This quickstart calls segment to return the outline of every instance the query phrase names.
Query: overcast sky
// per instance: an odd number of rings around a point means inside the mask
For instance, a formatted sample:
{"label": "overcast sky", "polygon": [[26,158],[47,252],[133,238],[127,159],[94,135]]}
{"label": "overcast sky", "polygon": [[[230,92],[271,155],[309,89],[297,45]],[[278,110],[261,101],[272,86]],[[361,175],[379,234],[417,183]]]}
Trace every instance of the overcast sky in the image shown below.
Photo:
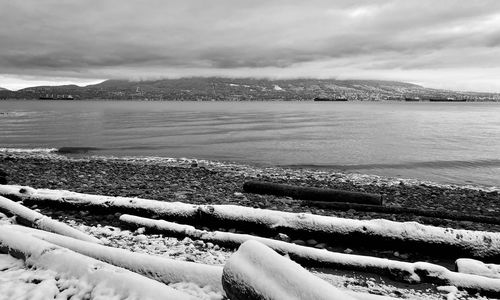
{"label": "overcast sky", "polygon": [[369,1],[239,0],[138,0],[134,1],[116,0],[0,0],[0,87],[15,89],[33,85],[70,83],[87,84],[110,78],[143,79],[188,76],[212,76],[290,78],[298,77],[384,79],[411,82],[430,87],[464,90],[500,92],[500,1],[434,0]]}

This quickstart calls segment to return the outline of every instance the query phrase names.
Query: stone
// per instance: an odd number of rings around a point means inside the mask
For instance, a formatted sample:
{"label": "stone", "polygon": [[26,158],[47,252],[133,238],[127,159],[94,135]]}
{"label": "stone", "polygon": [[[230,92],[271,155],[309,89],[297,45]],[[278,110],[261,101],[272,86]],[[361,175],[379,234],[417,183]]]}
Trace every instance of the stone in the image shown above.
{"label": "stone", "polygon": [[288,235],[282,233],[278,233],[276,237],[275,238],[275,239],[287,242],[290,242],[291,239],[290,238]]}
{"label": "stone", "polygon": [[297,239],[299,240],[293,240],[292,243],[299,245],[305,246],[306,244],[303,240]]}
{"label": "stone", "polygon": [[404,253],[401,253],[399,257],[402,259],[403,259],[407,260],[409,257],[409,255]]}
{"label": "stone", "polygon": [[320,249],[325,249],[327,246],[327,244],[323,243],[319,243],[317,244],[313,247]]}
{"label": "stone", "polygon": [[317,241],[313,239],[310,239],[306,241],[306,244],[309,246],[314,246],[319,243]]}
{"label": "stone", "polygon": [[144,234],[145,230],[145,228],[143,227],[138,228],[136,231],[135,229],[135,233],[139,234],[140,235]]}
{"label": "stone", "polygon": [[141,234],[136,236],[133,238],[134,241],[139,242],[143,242],[147,240],[147,237],[145,235]]}

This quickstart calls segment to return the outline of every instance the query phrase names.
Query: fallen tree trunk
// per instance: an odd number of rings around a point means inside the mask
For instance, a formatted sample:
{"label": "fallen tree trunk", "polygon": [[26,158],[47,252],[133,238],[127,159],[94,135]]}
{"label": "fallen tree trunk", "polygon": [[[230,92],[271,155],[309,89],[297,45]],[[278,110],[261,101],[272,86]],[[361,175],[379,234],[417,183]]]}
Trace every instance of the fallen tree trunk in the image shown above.
{"label": "fallen tree trunk", "polygon": [[354,300],[357,298],[352,297],[321,279],[313,275],[294,262],[288,259],[283,257],[264,245],[255,241],[248,241],[241,245],[237,252],[232,255],[226,263],[224,267],[222,279],[222,284],[226,293],[231,300],[286,300],[290,299],[303,300],[333,300],[337,299],[348,300]]}
{"label": "fallen tree trunk", "polygon": [[418,276],[406,263],[379,258],[372,258],[364,256],[332,252],[323,250],[294,244],[272,239],[245,234],[240,234],[217,231],[209,231],[199,230],[192,226],[179,224],[160,220],[156,220],[124,214],[120,216],[120,221],[127,226],[135,228],[142,227],[147,229],[151,232],[156,232],[180,238],[188,237],[214,243],[223,246],[236,248],[245,242],[251,240],[255,240],[284,255],[289,255],[289,257],[307,267],[322,267],[336,269],[343,269],[360,271],[384,275],[396,280],[403,281],[409,283],[414,283],[420,280]]}
{"label": "fallen tree trunk", "polygon": [[16,216],[16,221],[31,227],[38,228],[42,230],[58,233],[63,235],[90,242],[97,243],[101,243],[98,239],[58,221],[52,219],[13,201],[4,197],[0,196],[0,211],[6,213]]}
{"label": "fallen tree trunk", "polygon": [[289,243],[277,240],[242,234],[216,231],[210,232],[196,229],[192,226],[128,215],[120,215],[120,221],[127,225],[135,227],[144,227],[152,231],[179,237],[189,237],[219,244],[225,246],[237,247],[246,242],[251,240],[259,242],[305,266],[329,268],[343,270],[352,270],[378,274],[396,280],[408,283],[433,283],[443,285],[452,285],[473,292],[479,292],[486,295],[500,295],[500,279],[494,279],[473,275],[456,273],[438,265],[422,262],[410,263],[374,257],[333,252]]}
{"label": "fallen tree trunk", "polygon": [[[92,292],[106,289],[109,296],[114,298],[127,299],[165,299],[180,300],[178,299],[194,300],[195,298],[182,292],[173,289],[159,282],[121,268],[113,266],[38,239],[29,235],[0,226],[0,252],[11,254],[12,256],[23,259],[28,266],[55,271],[60,276],[64,278],[75,278],[87,283],[92,290]],[[111,289],[113,295],[109,295]]]}
{"label": "fallen tree trunk", "polygon": [[426,253],[451,259],[463,257],[481,258],[493,263],[500,262],[500,233],[454,229],[429,226],[413,222],[397,222],[385,220],[356,220],[300,213],[292,213],[243,207],[234,205],[194,205],[176,202],[173,203],[134,198],[101,196],[54,190],[38,190],[27,187],[0,185],[0,194],[18,197],[28,203],[51,205],[81,209],[89,209],[98,212],[118,212],[146,216],[156,215],[160,218],[187,224],[216,228],[225,227],[268,235],[284,233],[294,238],[311,238],[328,243],[332,241],[335,245],[342,245],[348,247],[364,247],[369,244],[371,248],[398,250]]}
{"label": "fallen tree trunk", "polygon": [[243,186],[243,190],[248,193],[265,194],[287,197],[291,197],[295,199],[309,200],[331,202],[342,202],[362,204],[381,205],[383,204],[381,195],[366,193],[332,189],[327,189],[311,187],[305,187],[299,186],[258,181],[246,181]]}
{"label": "fallen tree trunk", "polygon": [[462,258],[457,260],[456,259],[455,267],[457,272],[462,273],[479,275],[492,278],[500,279],[500,265],[492,264],[486,264],[480,261],[472,259]]}
{"label": "fallen tree trunk", "polygon": [[477,215],[473,215],[449,211],[447,210],[427,210],[415,208],[411,208],[390,206],[368,205],[352,203],[347,203],[319,201],[304,201],[300,204],[304,206],[332,209],[344,211],[352,209],[359,211],[376,212],[391,214],[408,214],[433,218],[454,220],[461,221],[469,221],[488,224],[500,224],[500,217]]}
{"label": "fallen tree trunk", "polygon": [[190,262],[181,261],[129,251],[124,249],[115,248],[82,241],[56,234],[25,227],[16,225],[6,225],[5,228],[25,233],[48,242],[107,263],[129,270],[160,282],[167,284],[183,282],[191,282],[203,287],[208,287],[216,292],[223,292],[221,283],[222,267]]}

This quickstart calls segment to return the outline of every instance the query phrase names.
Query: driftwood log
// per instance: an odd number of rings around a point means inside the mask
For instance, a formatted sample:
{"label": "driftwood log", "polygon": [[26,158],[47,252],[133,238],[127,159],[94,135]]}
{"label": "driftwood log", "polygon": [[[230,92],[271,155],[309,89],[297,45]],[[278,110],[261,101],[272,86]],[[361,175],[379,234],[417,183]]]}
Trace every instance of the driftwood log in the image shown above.
{"label": "driftwood log", "polygon": [[385,220],[356,220],[300,213],[292,213],[243,207],[234,205],[194,205],[175,202],[174,203],[134,198],[102,196],[83,194],[66,191],[35,189],[20,186],[0,185],[0,195],[22,199],[26,203],[56,206],[60,208],[66,207],[92,210],[96,212],[118,212],[144,216],[154,216],[171,221],[198,226],[205,226],[213,228],[225,227],[270,236],[283,232],[292,238],[312,239],[345,247],[369,247],[373,249],[385,249],[427,253],[435,257],[443,257],[454,260],[461,257],[478,258],[490,263],[500,263],[500,233],[454,229],[429,226],[413,222],[397,222]]}
{"label": "driftwood log", "polygon": [[299,186],[258,181],[249,181],[244,183],[243,190],[248,193],[265,194],[287,197],[291,197],[295,199],[331,202],[342,202],[362,204],[382,205],[382,195],[341,190]]}
{"label": "driftwood log", "polygon": [[87,242],[52,233],[30,228],[17,225],[5,225],[4,228],[25,233],[48,242],[71,250],[93,258],[134,272],[163,283],[168,284],[183,282],[191,282],[203,287],[207,287],[217,292],[223,292],[220,279],[222,275],[222,267],[208,265],[192,262],[180,261],[126,250]]}
{"label": "driftwood log", "polygon": [[182,300],[180,299],[194,300],[195,298],[161,283],[138,274],[129,271],[94,259],[44,241],[18,231],[14,231],[4,226],[0,226],[0,252],[7,253],[17,258],[23,259],[29,267],[33,267],[55,271],[59,276],[79,279],[95,287],[100,286],[113,290],[117,298],[124,299],[131,297],[138,299],[157,299],[161,294],[161,299]]}
{"label": "driftwood log", "polygon": [[455,261],[455,268],[457,272],[462,273],[479,275],[492,278],[500,279],[500,265],[492,264],[486,264],[480,261],[472,259],[462,258]]}
{"label": "driftwood log", "polygon": [[289,243],[282,241],[249,235],[215,231],[211,232],[196,229],[192,226],[128,215],[122,215],[119,220],[129,226],[146,228],[151,231],[178,237],[189,237],[219,244],[225,246],[237,247],[248,241],[256,241],[283,255],[287,255],[293,260],[307,267],[315,267],[330,268],[340,270],[352,270],[376,274],[388,277],[395,280],[407,283],[433,283],[443,285],[452,285],[473,292],[479,292],[486,295],[500,296],[500,280],[473,275],[456,273],[438,265],[422,262],[411,263],[381,258],[333,252]]}
{"label": "driftwood log", "polygon": [[224,266],[222,280],[222,284],[226,293],[231,300],[286,300],[290,299],[303,300],[357,300],[355,298],[342,291],[310,273],[299,265],[275,252],[261,243],[254,241],[247,241],[229,259]]}
{"label": "driftwood log", "polygon": [[0,196],[0,211],[5,213],[14,215],[17,222],[32,227],[41,229],[47,231],[58,233],[63,235],[90,242],[97,243],[101,243],[98,239],[78,230],[71,227],[70,226],[52,219],[13,201],[4,197]]}
{"label": "driftwood log", "polygon": [[439,219],[445,219],[461,221],[469,221],[488,224],[500,224],[500,217],[493,216],[475,215],[467,214],[445,210],[430,210],[413,208],[390,206],[370,205],[351,203],[345,203],[321,201],[304,201],[300,204],[304,206],[316,207],[321,208],[345,211],[352,209],[359,211],[376,212],[391,214],[408,214],[417,216],[421,216]]}

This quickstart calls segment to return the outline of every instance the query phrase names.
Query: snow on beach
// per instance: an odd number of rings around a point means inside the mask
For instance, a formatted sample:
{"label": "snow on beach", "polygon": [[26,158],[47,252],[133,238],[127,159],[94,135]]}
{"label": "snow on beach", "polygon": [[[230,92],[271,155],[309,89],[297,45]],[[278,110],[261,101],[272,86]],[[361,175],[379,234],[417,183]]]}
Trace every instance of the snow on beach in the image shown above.
{"label": "snow on beach", "polygon": [[[227,249],[198,240],[170,238],[157,234],[146,234],[142,228],[135,231],[125,230],[111,226],[91,226],[79,223],[73,220],[66,220],[67,224],[91,234],[100,239],[106,245],[159,256],[222,266],[235,250]],[[382,280],[375,276],[357,275],[346,273],[331,273],[324,270],[313,270],[313,273],[333,285],[341,289],[361,293],[372,293],[394,297],[410,299],[456,299],[489,299],[479,296],[473,297],[466,292],[453,289],[444,289],[440,292],[429,286],[420,287],[415,289]],[[0,272],[2,287],[12,295],[20,288],[29,285],[30,289],[47,293],[46,289],[50,288],[56,276],[55,272],[33,269],[26,269],[20,260],[15,260],[7,255],[2,255],[2,261],[17,262],[8,268],[2,267]],[[212,290],[200,287],[194,284],[183,282],[169,285],[175,289],[186,292],[201,299],[223,299],[223,295]],[[71,290],[76,294],[84,294],[89,291],[89,287],[72,286]],[[30,278],[37,278],[41,276],[47,282],[37,288]],[[3,217],[1,222],[12,223],[9,219]],[[55,285],[59,287],[71,286],[70,283]],[[65,289],[55,293],[64,293]],[[11,296],[4,299],[13,299]],[[14,271],[18,273],[10,273]]]}
{"label": "snow on beach", "polygon": [[[84,294],[81,299],[156,299],[156,295],[162,295],[162,299],[176,299],[195,300],[193,296],[164,285],[159,282],[121,268],[117,267],[51,244],[26,234],[11,230],[5,226],[0,226],[1,247],[18,256],[22,257],[24,261],[24,268],[28,267],[30,271],[37,270],[53,271],[53,278],[44,278],[48,280],[24,281],[24,283],[36,283],[43,288],[36,288],[41,294],[37,297],[27,299],[52,299],[56,297],[63,299],[70,297],[75,294]],[[7,295],[15,293],[16,285],[1,290]],[[79,285],[68,290],[66,282],[76,280]],[[13,264],[9,264],[6,269],[11,269]],[[54,283],[62,278],[63,282]],[[23,283],[22,277],[19,283]]]}
{"label": "snow on beach", "polygon": [[[323,171],[274,168],[259,168],[236,164],[188,159],[150,158],[117,158],[89,157],[71,158],[51,151],[41,153],[11,153],[0,157],[4,159],[1,166],[8,174],[9,183],[31,185],[35,187],[65,189],[89,193],[173,200],[199,204],[233,204],[287,211],[331,214],[329,211],[300,206],[297,201],[269,196],[246,195],[241,193],[241,182],[246,178],[261,178],[283,182],[313,185],[321,187],[333,184],[350,189],[354,187],[370,192],[375,191],[386,195],[388,205],[406,205],[419,202],[420,198],[435,196],[430,200],[446,208],[448,204],[440,202],[441,197],[452,197],[463,202],[472,197],[477,197],[481,207],[498,211],[496,206],[498,194],[488,189],[445,186],[408,180],[390,179],[367,175],[345,174]],[[213,265],[222,267],[235,250],[199,240],[187,238],[173,238],[158,234],[150,234],[143,229],[129,230],[121,227],[118,221],[118,215],[96,216],[87,211],[63,212],[48,208],[33,208],[99,239],[105,245],[158,256]],[[316,269],[313,273],[339,288],[364,293],[371,293],[399,298],[414,299],[487,299],[448,287],[424,286],[410,287],[381,279],[376,276]],[[202,299],[224,299],[222,295],[187,282],[169,285],[177,290],[186,292]],[[467,223],[445,222],[439,225],[452,225],[456,228],[487,229],[494,230],[495,226]],[[335,212],[336,216],[370,219],[377,215],[355,212]],[[1,223],[10,223],[11,219],[0,215]],[[23,266],[21,273],[32,270]],[[460,205],[449,204],[459,211]],[[387,216],[393,220],[401,216]],[[482,196],[487,204],[482,207]],[[0,271],[0,276],[8,274]],[[457,197],[464,194],[465,198]]]}
{"label": "snow on beach", "polygon": [[[198,240],[184,239],[180,240],[159,235],[155,235],[147,234],[142,227],[134,231],[124,230],[117,227],[96,225],[90,226],[66,218],[65,222],[73,227],[84,231],[93,235],[101,240],[104,244],[140,252],[178,258],[189,261],[195,261],[204,263],[221,265],[225,263],[234,250],[221,248],[219,246],[203,242]],[[405,295],[411,295],[419,299],[440,299],[440,294],[436,290],[416,291],[411,289],[407,290],[401,287],[388,285],[374,279],[367,278],[363,278],[356,280],[351,276],[338,276],[332,275],[328,276],[323,273],[316,274],[334,285],[344,289],[347,286],[351,289],[364,292],[374,292],[392,296]],[[170,286],[183,290],[189,290],[190,293],[203,293],[196,296],[205,299],[222,299],[222,295],[215,293],[211,290],[207,290],[188,283],[178,283]],[[454,295],[466,295],[466,293],[453,290]],[[10,219],[3,218],[4,222],[8,222]],[[65,219],[62,215],[61,220]]]}

